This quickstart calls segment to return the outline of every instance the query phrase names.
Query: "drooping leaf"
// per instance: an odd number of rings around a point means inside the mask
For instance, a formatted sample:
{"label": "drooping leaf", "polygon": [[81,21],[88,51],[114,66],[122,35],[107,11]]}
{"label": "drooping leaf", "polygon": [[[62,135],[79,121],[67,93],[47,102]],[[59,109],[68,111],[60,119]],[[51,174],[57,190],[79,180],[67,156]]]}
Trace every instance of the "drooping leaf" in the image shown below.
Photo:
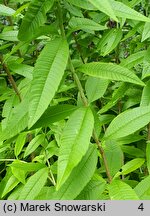
{"label": "drooping leaf", "polygon": [[118,20],[115,14],[113,8],[112,10],[112,6],[110,2],[108,1],[110,0],[89,0],[89,2],[93,5],[99,10],[108,15],[108,16],[116,21],[118,21]]}
{"label": "drooping leaf", "polygon": [[107,80],[93,77],[89,77],[87,80],[86,85],[85,83],[85,88],[89,103],[90,103],[102,97],[104,94],[108,86],[109,82]]}
{"label": "drooping leaf", "polygon": [[45,136],[44,134],[41,134],[37,135],[35,138],[34,137],[28,145],[24,153],[24,157],[28,156],[30,154],[34,151],[35,151],[35,150],[38,146],[44,142]]}
{"label": "drooping leaf", "polygon": [[29,122],[29,127],[30,127],[35,124],[35,123],[41,116],[47,108],[54,96],[57,90],[65,70],[69,54],[68,45],[66,41],[60,38],[61,39],[55,39],[49,42],[42,51],[36,63],[33,73],[33,79],[31,85],[31,95],[30,99],[29,116],[30,117]]}
{"label": "drooping leaf", "polygon": [[7,6],[0,4],[0,16],[12,16],[15,12],[15,10]]}
{"label": "drooping leaf", "polygon": [[41,169],[35,173],[35,174],[28,178],[27,182],[22,189],[20,193],[20,195],[18,199],[21,200],[33,200],[39,193],[45,184],[48,176],[48,168],[43,168]]}
{"label": "drooping leaf", "polygon": [[91,144],[88,150],[81,160],[79,164],[72,170],[71,174],[64,184],[61,186],[59,190],[55,192],[52,198],[52,199],[57,200],[71,200],[75,199],[87,184],[89,182],[93,175],[96,167],[97,159],[97,153],[96,146],[92,145]]}
{"label": "drooping leaf", "polygon": [[92,20],[85,18],[72,17],[69,22],[69,26],[71,29],[71,31],[76,31],[81,29],[84,30],[90,30],[97,31],[104,30],[108,27],[104,26],[103,26],[97,23]]}
{"label": "drooping leaf", "polygon": [[129,82],[144,86],[145,84],[131,71],[126,68],[123,67],[115,64],[109,63],[93,62],[91,63],[87,63],[83,65],[78,68],[79,71],[86,74],[90,76],[97,77],[110,80],[114,80],[126,82]]}
{"label": "drooping leaf", "polygon": [[26,13],[23,19],[20,27],[18,36],[19,40],[24,41],[32,40],[33,39],[35,34],[38,30],[40,26],[41,26],[45,23],[46,19],[46,14],[50,9],[53,5],[54,1],[52,0],[51,1],[47,0],[32,0],[30,4]]}
{"label": "drooping leaf", "polygon": [[73,112],[77,109],[77,107],[72,105],[65,104],[63,105],[58,105],[49,107],[40,118],[32,127],[31,129],[33,129],[41,127],[45,127],[51,124],[52,123],[59,121],[67,117]]}
{"label": "drooping leaf", "polygon": [[113,120],[108,127],[104,137],[106,139],[115,139],[123,137],[131,134],[140,129],[146,125],[150,122],[150,106],[146,106],[144,107],[140,107],[134,108],[130,110],[124,112],[120,114],[115,118]]}
{"label": "drooping leaf", "polygon": [[100,43],[98,45],[98,50],[100,50],[102,56],[104,56],[108,55],[111,51],[115,49],[121,40],[122,36],[122,30],[120,29],[112,29],[107,32],[106,33],[102,38],[100,41]]}
{"label": "drooping leaf", "polygon": [[139,200],[139,198],[136,194],[134,190],[135,189],[132,189],[129,185],[125,183],[120,180],[114,180],[109,186],[108,184],[109,195],[111,200]]}
{"label": "drooping leaf", "polygon": [[94,125],[94,120],[92,112],[89,108],[80,108],[74,112],[70,117],[63,132],[60,143],[60,151],[58,161],[58,173],[57,190],[62,186],[71,173],[74,167],[79,163],[81,159],[85,154],[88,149],[92,132]]}

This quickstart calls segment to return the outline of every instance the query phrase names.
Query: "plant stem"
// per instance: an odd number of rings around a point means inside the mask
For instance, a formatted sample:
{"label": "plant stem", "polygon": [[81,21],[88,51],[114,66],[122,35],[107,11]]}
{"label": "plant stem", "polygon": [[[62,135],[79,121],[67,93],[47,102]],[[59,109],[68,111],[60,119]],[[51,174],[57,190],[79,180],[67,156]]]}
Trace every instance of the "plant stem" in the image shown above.
{"label": "plant stem", "polygon": [[3,57],[4,56],[0,55],[0,61],[4,70],[6,73],[8,77],[9,82],[13,88],[18,97],[21,103],[22,99],[18,89],[16,84],[14,80],[12,75],[11,74],[9,69],[5,63],[3,61]]}
{"label": "plant stem", "polygon": [[[88,105],[88,101],[84,93],[84,90],[81,83],[79,78],[78,77],[78,76],[75,71],[74,67],[72,63],[70,55],[69,56],[68,62],[70,69],[71,73],[72,72],[74,80],[75,80],[77,87],[80,93],[81,99],[85,107],[89,106]],[[105,170],[106,168],[106,172],[108,179],[109,184],[112,180],[108,166],[107,160],[103,149],[100,143],[96,134],[95,129],[93,131],[93,138],[95,141],[97,145],[101,155],[104,162]],[[66,39],[66,37],[63,23],[63,19],[61,7],[59,1],[58,3],[58,12],[56,13],[58,13],[57,17],[58,15],[59,24],[61,32],[62,37],[65,39]]]}

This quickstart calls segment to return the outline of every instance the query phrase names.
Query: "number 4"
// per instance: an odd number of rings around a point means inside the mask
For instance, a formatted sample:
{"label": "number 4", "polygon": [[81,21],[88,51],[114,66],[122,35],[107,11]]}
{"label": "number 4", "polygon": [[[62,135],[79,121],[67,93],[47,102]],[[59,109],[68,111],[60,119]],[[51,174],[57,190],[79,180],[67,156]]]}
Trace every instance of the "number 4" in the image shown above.
{"label": "number 4", "polygon": [[143,203],[141,203],[138,208],[139,210],[143,211],[144,209]]}

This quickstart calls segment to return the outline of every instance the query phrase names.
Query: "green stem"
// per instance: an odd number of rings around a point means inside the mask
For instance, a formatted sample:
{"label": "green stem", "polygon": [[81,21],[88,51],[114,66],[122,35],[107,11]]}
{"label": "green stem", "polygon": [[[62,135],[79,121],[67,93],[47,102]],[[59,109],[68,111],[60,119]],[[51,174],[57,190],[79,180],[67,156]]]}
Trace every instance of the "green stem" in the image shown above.
{"label": "green stem", "polygon": [[[78,76],[75,71],[74,67],[72,63],[70,55],[69,54],[68,64],[69,62],[70,71],[72,72],[74,80],[75,80],[77,87],[80,93],[81,98],[84,105],[86,108],[88,105],[88,101],[84,93],[84,90],[81,83],[79,78],[78,77]],[[108,166],[107,160],[103,149],[98,139],[94,128],[93,133],[93,138],[95,141],[97,145],[101,155],[104,162],[105,170],[106,168],[106,172],[108,179],[109,184],[112,180]],[[58,5],[57,10],[58,8],[57,14],[58,12],[57,16],[59,21],[59,25],[62,37],[65,39],[66,39],[66,38],[63,22],[62,10],[59,2],[58,1]]]}

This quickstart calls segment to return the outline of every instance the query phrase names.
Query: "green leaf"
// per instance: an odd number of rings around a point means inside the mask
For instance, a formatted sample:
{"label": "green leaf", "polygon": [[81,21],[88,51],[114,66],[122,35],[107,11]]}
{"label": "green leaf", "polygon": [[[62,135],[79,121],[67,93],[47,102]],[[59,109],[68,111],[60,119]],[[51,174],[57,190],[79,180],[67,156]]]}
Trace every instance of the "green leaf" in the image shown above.
{"label": "green leaf", "polygon": [[76,31],[81,29],[82,30],[89,30],[98,31],[107,29],[108,28],[97,23],[92,20],[85,18],[72,17],[69,22],[69,27],[70,27],[72,31]]}
{"label": "green leaf", "polygon": [[0,4],[0,16],[12,16],[15,12],[16,11],[11,8],[4,5]]}
{"label": "green leaf", "polygon": [[52,123],[59,121],[66,118],[67,117],[73,112],[77,109],[77,106],[69,105],[67,104],[63,104],[65,105],[58,105],[49,107],[40,118],[32,127],[31,129],[33,129],[41,127],[45,127],[51,124]]}
{"label": "green leaf", "polygon": [[70,117],[62,134],[62,136],[60,142],[60,151],[58,161],[58,172],[57,191],[60,187],[64,183],[71,173],[73,168],[77,165],[85,154],[88,149],[92,132],[94,125],[94,118],[92,112],[89,108],[83,108],[81,107],[73,113]]}
{"label": "green leaf", "polygon": [[113,93],[112,97],[107,104],[102,107],[98,112],[100,114],[101,114],[108,111],[108,110],[114,106],[115,106],[115,105],[125,94],[129,87],[129,84],[127,83],[121,83],[121,85],[117,88],[119,89],[116,89]]}
{"label": "green leaf", "polygon": [[17,41],[18,41],[17,34],[18,36],[18,31],[14,30],[12,31],[3,31],[0,35],[0,39],[8,41],[14,41],[12,42]]}
{"label": "green leaf", "polygon": [[115,139],[123,137],[131,134],[135,132],[145,126],[150,122],[150,106],[146,106],[144,107],[140,107],[134,108],[130,110],[124,112],[120,114],[115,118],[113,120],[110,124],[105,134],[104,139]]}
{"label": "green leaf", "polygon": [[139,183],[134,189],[136,193],[139,197],[140,199],[144,200],[147,193],[150,195],[150,175],[148,176],[143,180],[140,182]]}
{"label": "green leaf", "polygon": [[16,157],[20,154],[25,143],[26,138],[27,134],[26,132],[22,132],[24,133],[20,133],[17,138],[16,140],[14,152]]}
{"label": "green leaf", "polygon": [[91,179],[95,171],[97,162],[97,150],[95,145],[90,145],[89,149],[88,150],[81,160],[79,164],[72,170],[71,174],[64,184],[63,184],[59,190],[55,192],[52,199],[55,200],[71,200],[75,199],[87,184]]}
{"label": "green leaf", "polygon": [[33,73],[33,79],[31,85],[31,95],[30,99],[29,116],[30,117],[29,122],[29,127],[30,127],[36,123],[36,122],[41,116],[47,108],[54,96],[57,90],[64,73],[68,59],[69,52],[68,45],[66,41],[62,39],[54,39],[48,43],[42,51],[36,63]]}
{"label": "green leaf", "polygon": [[150,93],[149,95],[150,91],[150,79],[146,84],[146,85],[143,89],[141,101],[140,106],[149,106],[150,104]]}
{"label": "green leaf", "polygon": [[123,153],[120,146],[115,141],[111,140],[112,141],[107,141],[105,145],[104,150],[107,161],[108,166],[111,176],[114,176],[118,171],[121,167],[123,162]]}
{"label": "green leaf", "polygon": [[95,8],[91,3],[90,5],[89,0],[83,0],[85,1],[81,0],[67,0],[68,2],[78,7],[88,10],[95,10]]}
{"label": "green leaf", "polygon": [[91,180],[81,192],[76,199],[79,200],[96,200],[100,199],[101,194],[103,193],[106,187],[106,181],[100,176],[96,174],[92,177],[92,179]]}
{"label": "green leaf", "polygon": [[[7,127],[3,129],[1,133],[0,131],[0,141],[5,141],[3,140],[11,138],[13,137],[22,131],[27,127],[28,119],[28,99],[26,100],[24,100],[14,108],[13,113],[11,117],[8,121],[6,126]],[[13,127],[13,131],[12,129]]]}
{"label": "green leaf", "polygon": [[122,30],[120,29],[112,29],[107,32],[106,33],[102,38],[100,41],[100,43],[98,45],[98,50],[100,50],[102,56],[106,56],[107,55],[113,50],[114,50],[121,40],[122,36]]}
{"label": "green leaf", "polygon": [[48,168],[44,168],[42,169],[41,169],[35,173],[35,174],[28,178],[27,182],[24,186],[20,193],[20,195],[18,199],[19,200],[31,200],[35,199],[36,195],[37,196],[44,186],[46,182],[48,175]]}
{"label": "green leaf", "polygon": [[35,151],[35,150],[39,145],[43,143],[45,139],[45,135],[44,134],[40,134],[38,135],[34,138],[33,138],[27,147],[24,153],[24,159],[26,157],[34,151]]}
{"label": "green leaf", "polygon": [[116,174],[114,178],[118,177],[120,175],[126,175],[134,171],[139,168],[144,164],[145,160],[144,158],[136,158],[128,162],[124,165],[121,167],[122,171],[117,173]]}
{"label": "green leaf", "polygon": [[52,0],[51,1],[47,0],[32,0],[30,4],[26,13],[23,19],[20,27],[18,36],[19,40],[24,41],[32,40],[34,37],[34,36],[38,30],[40,26],[41,26],[45,23],[46,19],[46,14],[50,9],[53,5],[54,1]]}
{"label": "green leaf", "polygon": [[[142,33],[142,37],[141,42],[142,42],[150,37],[150,23],[145,23],[144,28]],[[149,17],[150,17],[150,16],[149,15]]]}
{"label": "green leaf", "polygon": [[110,2],[108,1],[110,0],[89,0],[89,2],[93,5],[99,10],[106,14],[111,18],[116,21],[118,21],[117,17],[116,17],[113,8],[112,10],[112,6]]}
{"label": "green leaf", "polygon": [[129,82],[144,86],[145,84],[131,71],[126,68],[123,67],[115,64],[109,63],[97,62],[93,62],[91,63],[87,63],[83,65],[78,68],[79,71],[86,74],[90,76],[97,77],[110,80],[114,80],[126,82]]}
{"label": "green leaf", "polygon": [[139,200],[139,199],[135,192],[129,185],[125,183],[120,180],[114,180],[109,186],[108,184],[109,195],[112,201],[113,200]]}
{"label": "green leaf", "polygon": [[109,0],[111,4],[113,10],[116,16],[129,19],[142,21],[145,22],[150,22],[150,19],[147,17],[139,13],[126,5],[121,2],[116,1],[112,0]]}
{"label": "green leaf", "polygon": [[9,179],[8,179],[6,184],[4,188],[3,189],[2,197],[3,197],[7,194],[18,185],[20,181],[13,175],[11,175]]}
{"label": "green leaf", "polygon": [[89,103],[90,103],[102,97],[104,94],[108,86],[109,82],[107,80],[93,77],[89,77],[87,80],[86,85],[85,83],[85,88]]}

